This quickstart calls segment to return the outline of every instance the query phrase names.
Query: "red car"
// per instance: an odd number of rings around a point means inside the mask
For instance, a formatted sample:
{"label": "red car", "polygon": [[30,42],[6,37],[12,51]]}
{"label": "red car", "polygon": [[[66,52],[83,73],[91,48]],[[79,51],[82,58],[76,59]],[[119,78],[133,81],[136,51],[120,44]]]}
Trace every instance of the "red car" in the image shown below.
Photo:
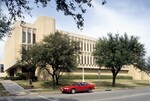
{"label": "red car", "polygon": [[91,93],[93,89],[95,89],[94,85],[92,84],[90,84],[86,82],[74,82],[72,85],[66,86],[61,87],[60,89],[62,92],[63,93],[72,93],[73,94],[77,92],[86,92],[86,91],[90,93],[90,91]]}

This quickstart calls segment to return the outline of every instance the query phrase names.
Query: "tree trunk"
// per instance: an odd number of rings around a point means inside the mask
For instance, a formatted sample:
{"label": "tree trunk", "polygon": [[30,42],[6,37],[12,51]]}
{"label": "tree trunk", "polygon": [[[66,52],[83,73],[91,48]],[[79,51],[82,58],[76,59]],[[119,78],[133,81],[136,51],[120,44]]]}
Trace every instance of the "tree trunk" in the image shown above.
{"label": "tree trunk", "polygon": [[57,88],[55,86],[55,75],[53,73],[52,77],[53,83],[53,89]]}
{"label": "tree trunk", "polygon": [[113,73],[113,78],[112,83],[112,87],[115,87],[116,85],[116,75],[117,74]]}
{"label": "tree trunk", "polygon": [[55,75],[56,81],[56,85],[59,85],[59,79],[57,75]]}
{"label": "tree trunk", "polygon": [[114,68],[115,67],[112,67],[112,71],[111,69],[113,76],[112,87],[115,87],[116,85],[116,79],[117,75],[121,69],[121,66],[119,66],[116,71]]}

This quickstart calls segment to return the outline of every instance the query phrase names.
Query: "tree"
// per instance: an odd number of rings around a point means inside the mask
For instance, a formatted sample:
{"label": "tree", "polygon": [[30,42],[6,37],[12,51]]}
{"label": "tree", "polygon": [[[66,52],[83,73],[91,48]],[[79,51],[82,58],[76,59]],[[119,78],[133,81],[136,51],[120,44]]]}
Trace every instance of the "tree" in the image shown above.
{"label": "tree", "polygon": [[[81,29],[83,28],[84,24],[84,19],[83,14],[86,13],[86,8],[88,7],[92,7],[92,0],[36,0],[32,1],[32,2],[36,3],[38,8],[40,3],[43,7],[47,7],[47,5],[53,1],[56,5],[56,10],[59,11],[63,12],[65,16],[70,16],[74,18],[72,19],[74,19],[76,23],[78,28]],[[6,17],[9,18],[9,21],[16,21],[17,18],[22,19],[24,19],[24,13],[29,13],[27,14],[31,15],[31,10],[33,9],[32,5],[29,5],[31,2],[31,0],[1,0],[0,3],[1,5],[3,2],[3,6],[5,5],[6,7],[3,7],[2,11],[6,8],[8,9],[9,14],[10,15]],[[102,0],[102,4],[103,6],[106,2],[106,0]],[[0,26],[0,27],[4,28],[4,26]],[[3,36],[5,36],[4,34]],[[7,25],[7,22],[6,23]]]}
{"label": "tree", "polygon": [[11,24],[8,20],[6,16],[6,15],[3,14],[2,9],[0,9],[0,40],[4,39],[2,38],[9,35],[12,28],[10,26]]}
{"label": "tree", "polygon": [[35,79],[35,72],[37,63],[33,60],[32,56],[33,52],[31,48],[28,46],[22,46],[22,49],[20,51],[21,57],[22,58],[17,61],[17,65],[18,65],[23,68],[28,72],[28,75],[29,79],[33,79],[31,80]]}
{"label": "tree", "polygon": [[147,60],[147,64],[146,65],[149,76],[150,76],[150,55]]}
{"label": "tree", "polygon": [[123,66],[128,65],[136,65],[139,69],[142,62],[141,62],[145,54],[145,52],[144,45],[142,44],[138,41],[138,37],[133,37],[135,36],[128,37],[127,34],[124,34],[124,36],[119,36],[117,33],[114,37],[111,33],[109,35],[108,33],[108,38],[104,37],[99,39],[97,43],[96,42],[95,51],[94,50],[93,54],[96,60],[96,62],[99,66],[103,66],[109,68],[111,71],[113,75],[112,87],[113,86],[115,86],[115,83],[116,77],[119,72]]}
{"label": "tree", "polygon": [[77,55],[79,52],[79,47],[78,42],[71,40],[70,39],[67,35],[57,32],[53,33],[55,34],[51,34],[49,35],[44,37],[43,41],[40,44],[33,46],[34,54],[32,54],[33,61],[34,60],[35,60],[39,67],[46,69],[48,73],[49,73],[52,78],[53,82],[53,86],[55,90],[55,84],[59,85],[58,84],[59,82],[59,78],[62,76],[63,72],[70,72],[76,68],[77,66]]}
{"label": "tree", "polygon": [[150,78],[150,55],[147,59],[143,59],[141,62],[140,66],[143,67],[140,69],[146,72],[144,73],[148,73],[147,74]]}

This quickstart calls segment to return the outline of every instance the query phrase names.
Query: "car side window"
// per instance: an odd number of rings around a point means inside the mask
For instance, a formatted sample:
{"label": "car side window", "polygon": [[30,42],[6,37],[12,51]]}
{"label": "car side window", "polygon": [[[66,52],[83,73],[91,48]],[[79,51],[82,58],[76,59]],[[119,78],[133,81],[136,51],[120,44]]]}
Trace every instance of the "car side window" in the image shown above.
{"label": "car side window", "polygon": [[83,86],[86,84],[83,82],[81,82],[80,85]]}

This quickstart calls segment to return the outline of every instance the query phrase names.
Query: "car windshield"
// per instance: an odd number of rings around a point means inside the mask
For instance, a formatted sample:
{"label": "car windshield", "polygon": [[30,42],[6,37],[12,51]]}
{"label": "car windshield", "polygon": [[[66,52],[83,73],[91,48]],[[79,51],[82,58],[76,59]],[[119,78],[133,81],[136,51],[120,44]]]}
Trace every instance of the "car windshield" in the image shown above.
{"label": "car windshield", "polygon": [[78,85],[79,86],[89,85],[85,82],[75,82],[71,85],[76,86]]}
{"label": "car windshield", "polygon": [[75,86],[80,84],[76,82],[75,82],[71,85]]}

